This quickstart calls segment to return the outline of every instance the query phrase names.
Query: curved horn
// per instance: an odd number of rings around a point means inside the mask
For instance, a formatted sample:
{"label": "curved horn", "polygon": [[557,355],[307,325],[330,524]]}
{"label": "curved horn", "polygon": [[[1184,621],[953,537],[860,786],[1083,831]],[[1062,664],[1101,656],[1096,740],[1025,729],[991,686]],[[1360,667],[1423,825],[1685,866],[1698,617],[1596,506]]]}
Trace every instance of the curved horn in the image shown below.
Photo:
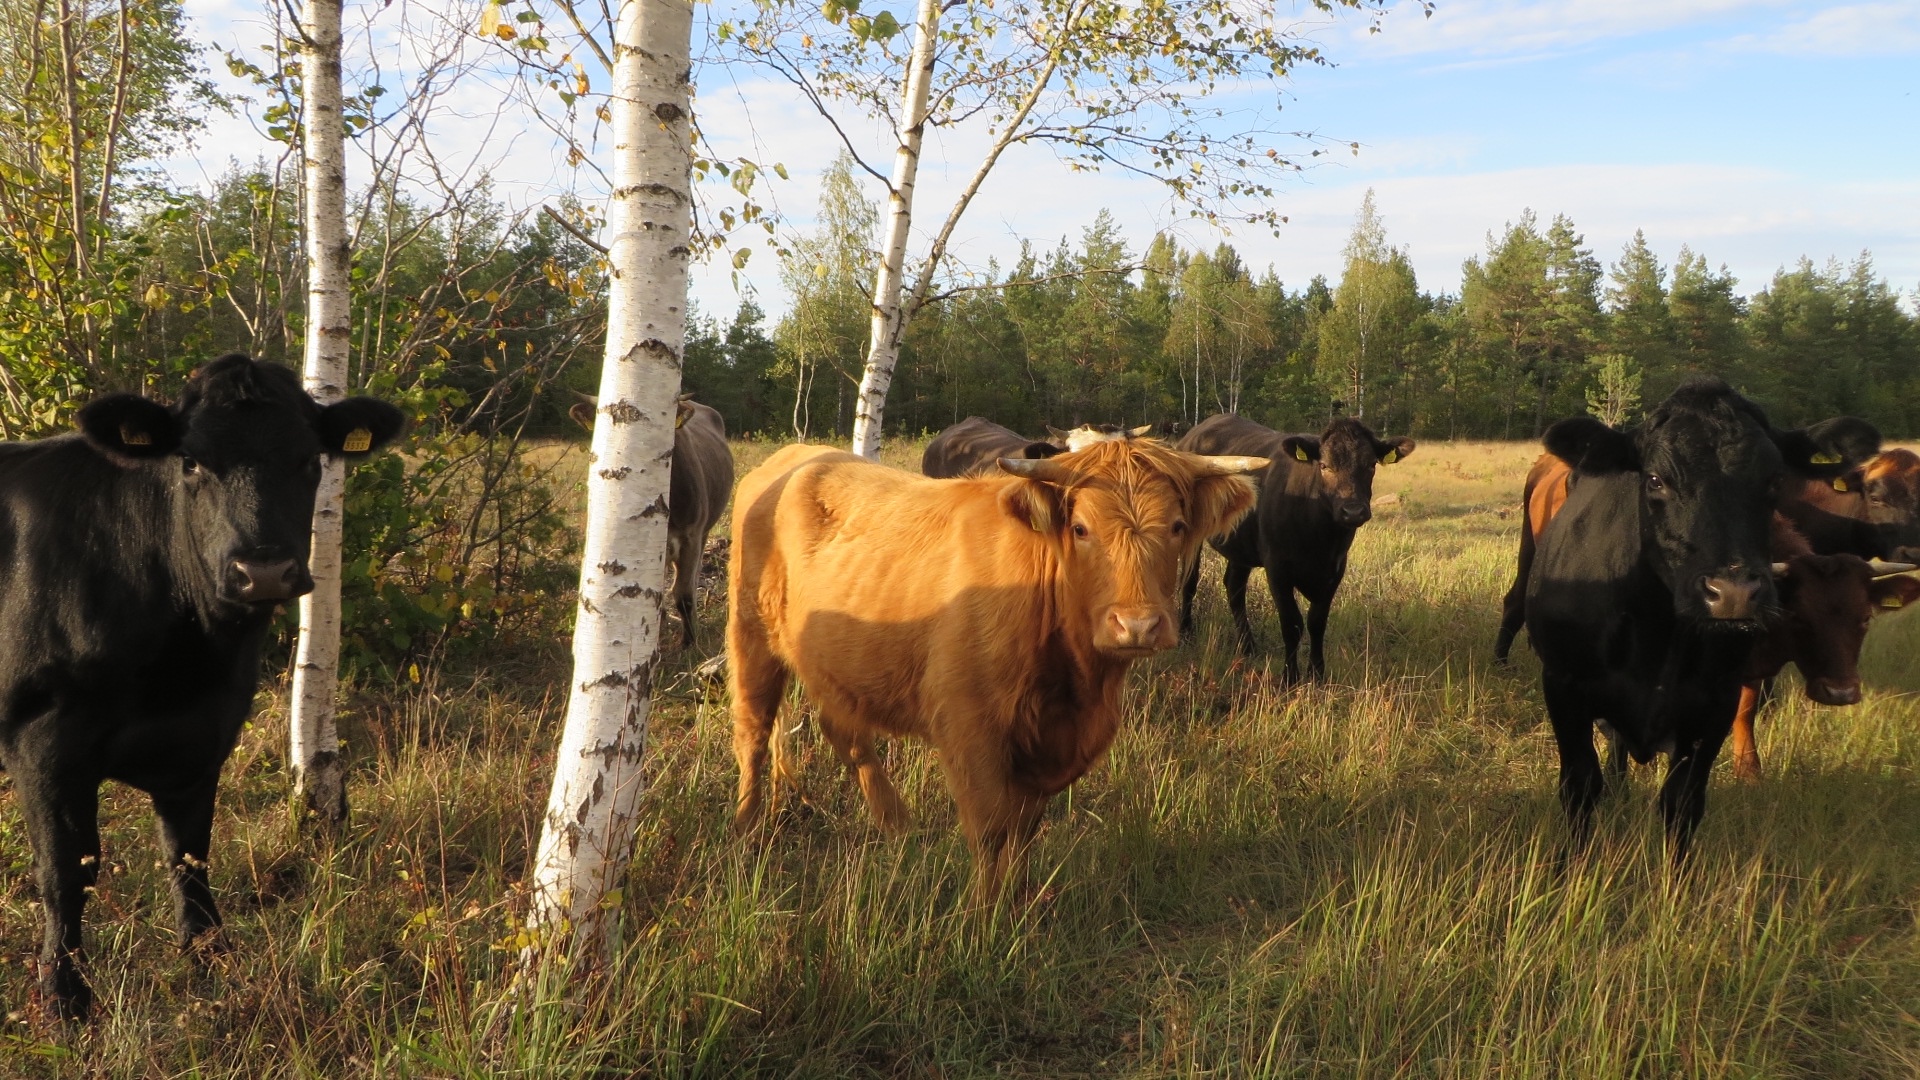
{"label": "curved horn", "polygon": [[998,465],[1004,472],[1037,481],[1055,483],[1064,483],[1072,480],[1072,471],[1054,458],[1041,458],[1035,459],[1002,457],[998,459]]}
{"label": "curved horn", "polygon": [[1193,455],[1201,464],[1195,473],[1200,476],[1243,474],[1254,472],[1267,467],[1271,459],[1263,457],[1236,456]]}
{"label": "curved horn", "polygon": [[1878,558],[1868,559],[1868,565],[1874,577],[1881,577],[1910,572],[1920,568],[1917,564],[1905,562],[1892,562],[1884,561]]}
{"label": "curved horn", "polygon": [[1054,427],[1049,424],[1045,426],[1049,434],[1056,439],[1064,439],[1068,437],[1070,433]]}
{"label": "curved horn", "polygon": [[1129,429],[1127,433],[1129,437],[1143,437],[1151,434],[1155,426],[1151,424],[1147,424]]}
{"label": "curved horn", "polygon": [[1789,564],[1786,562],[1774,562],[1770,564],[1771,575],[1775,578],[1781,578],[1787,576],[1789,569]]}

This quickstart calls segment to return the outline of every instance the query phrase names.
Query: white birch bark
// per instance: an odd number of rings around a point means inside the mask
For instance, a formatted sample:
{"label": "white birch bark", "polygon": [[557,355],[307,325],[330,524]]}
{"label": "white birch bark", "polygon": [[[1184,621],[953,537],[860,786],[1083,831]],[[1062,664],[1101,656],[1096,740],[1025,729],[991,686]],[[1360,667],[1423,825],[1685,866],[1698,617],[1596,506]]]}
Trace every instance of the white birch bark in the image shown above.
{"label": "white birch bark", "polygon": [[895,163],[890,185],[889,209],[875,285],[868,355],[862,379],[853,428],[852,452],[870,459],[878,458],[886,398],[898,357],[901,332],[905,327],[901,303],[906,252],[914,206],[914,191],[921,154],[942,0],[920,0],[916,24],[916,34],[906,74]]}
{"label": "white birch bark", "polygon": [[[302,12],[303,136],[308,303],[303,379],[307,390],[324,406],[345,397],[350,339],[350,307],[341,75],[342,0],[305,0]],[[300,600],[300,623],[290,716],[290,756],[306,806],[327,823],[343,822],[347,813],[344,764],[340,757],[335,715],[340,633],[341,546],[345,461],[325,454],[316,501],[309,566],[315,589]]]}
{"label": "white birch bark", "polygon": [[650,679],[662,625],[666,563],[669,477],[684,338],[691,213],[688,96],[692,10],[690,0],[621,0],[616,22],[612,97],[613,187],[605,225],[610,267],[608,331],[589,466],[588,505],[570,695],[542,834],[531,875],[533,927],[571,935],[576,946],[594,946],[603,939],[605,901],[630,859],[650,698]]}

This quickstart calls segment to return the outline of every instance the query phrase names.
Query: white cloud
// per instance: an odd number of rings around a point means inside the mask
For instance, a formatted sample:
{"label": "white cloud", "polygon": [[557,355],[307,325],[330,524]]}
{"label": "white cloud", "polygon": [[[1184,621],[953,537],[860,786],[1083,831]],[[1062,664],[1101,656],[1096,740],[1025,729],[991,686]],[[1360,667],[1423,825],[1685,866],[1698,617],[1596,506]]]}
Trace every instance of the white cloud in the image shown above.
{"label": "white cloud", "polygon": [[1765,34],[1740,35],[1727,43],[1729,49],[1800,55],[1846,56],[1895,55],[1920,52],[1920,4],[1908,2],[1849,4],[1824,10]]}
{"label": "white cloud", "polygon": [[1756,8],[1778,7],[1790,0],[1449,0],[1438,4],[1431,19],[1421,19],[1415,6],[1401,5],[1387,19],[1383,33],[1371,37],[1374,47],[1389,55],[1452,53],[1466,58],[1559,52],[1611,39],[1637,36],[1733,15],[1751,16]]}

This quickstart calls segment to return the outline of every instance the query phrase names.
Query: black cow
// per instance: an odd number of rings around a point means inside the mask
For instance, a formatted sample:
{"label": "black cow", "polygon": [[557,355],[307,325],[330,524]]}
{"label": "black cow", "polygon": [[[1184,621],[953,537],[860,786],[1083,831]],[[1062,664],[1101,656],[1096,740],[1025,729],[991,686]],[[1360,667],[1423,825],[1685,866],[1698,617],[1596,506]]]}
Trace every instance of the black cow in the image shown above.
{"label": "black cow", "polygon": [[[1592,809],[1606,787],[1592,737],[1596,723],[1642,764],[1665,752],[1670,762],[1660,801],[1674,856],[1681,859],[1704,810],[1708,772],[1731,728],[1750,654],[1776,597],[1770,573],[1769,528],[1776,498],[1790,478],[1843,468],[1833,450],[1802,431],[1776,431],[1760,409],[1716,379],[1686,382],[1634,429],[1618,432],[1589,417],[1560,421],[1544,435],[1545,448],[1575,470],[1565,504],[1539,537],[1526,591],[1526,629],[1542,664],[1543,690],[1561,761],[1560,795],[1578,846],[1588,838]],[[1866,422],[1844,418],[1822,425],[1829,442],[1839,436],[1879,439]]]}
{"label": "black cow", "polygon": [[978,416],[971,416],[939,432],[924,450],[921,468],[924,475],[934,478],[951,478],[973,475],[983,470],[996,471],[999,458],[1043,459],[1067,452],[1065,441],[1030,440],[1007,428]]}
{"label": "black cow", "polygon": [[0,445],[0,763],[11,776],[31,840],[45,925],[40,977],[49,1004],[61,1017],[83,1018],[92,994],[77,964],[83,908],[99,864],[98,787],[109,778],[150,794],[172,878],[179,938],[184,950],[220,921],[207,881],[210,835],[218,776],[252,707],[263,644],[276,606],[313,588],[306,564],[322,452],[360,457],[391,439],[403,425],[400,412],[383,402],[357,397],[321,408],[288,369],[230,354],[200,368],[171,408],[131,393],[101,396],[78,413],[79,434]]}
{"label": "black cow", "polygon": [[[1253,568],[1262,567],[1283,627],[1286,683],[1299,679],[1297,655],[1304,622],[1293,594],[1297,590],[1311,605],[1304,624],[1310,635],[1309,671],[1315,680],[1325,679],[1324,634],[1333,599],[1345,575],[1348,553],[1357,529],[1370,520],[1373,477],[1377,465],[1394,463],[1412,453],[1416,443],[1406,436],[1381,440],[1361,421],[1347,417],[1334,422],[1320,435],[1284,435],[1233,414],[1220,414],[1204,420],[1179,440],[1178,448],[1203,455],[1242,455],[1268,457],[1274,462],[1261,477],[1258,507],[1230,534],[1211,543],[1228,560],[1223,579],[1244,651],[1252,653],[1257,646],[1246,610],[1246,587]],[[1182,630],[1190,633],[1200,565],[1196,557],[1183,583]]]}

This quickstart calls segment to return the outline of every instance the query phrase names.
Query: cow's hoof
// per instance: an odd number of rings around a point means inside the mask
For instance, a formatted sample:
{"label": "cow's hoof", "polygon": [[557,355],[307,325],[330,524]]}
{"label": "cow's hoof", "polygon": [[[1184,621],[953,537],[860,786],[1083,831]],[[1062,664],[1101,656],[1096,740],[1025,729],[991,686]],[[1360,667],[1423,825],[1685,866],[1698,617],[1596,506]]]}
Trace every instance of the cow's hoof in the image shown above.
{"label": "cow's hoof", "polygon": [[221,925],[216,924],[188,929],[183,927],[180,936],[180,952],[197,966],[204,967],[227,957],[234,952],[233,943]]}
{"label": "cow's hoof", "polygon": [[42,992],[44,996],[44,1008],[50,1016],[62,1022],[79,1023],[87,1020],[92,1008],[93,996],[89,985],[77,970],[70,966],[57,968],[50,976],[42,980]]}

